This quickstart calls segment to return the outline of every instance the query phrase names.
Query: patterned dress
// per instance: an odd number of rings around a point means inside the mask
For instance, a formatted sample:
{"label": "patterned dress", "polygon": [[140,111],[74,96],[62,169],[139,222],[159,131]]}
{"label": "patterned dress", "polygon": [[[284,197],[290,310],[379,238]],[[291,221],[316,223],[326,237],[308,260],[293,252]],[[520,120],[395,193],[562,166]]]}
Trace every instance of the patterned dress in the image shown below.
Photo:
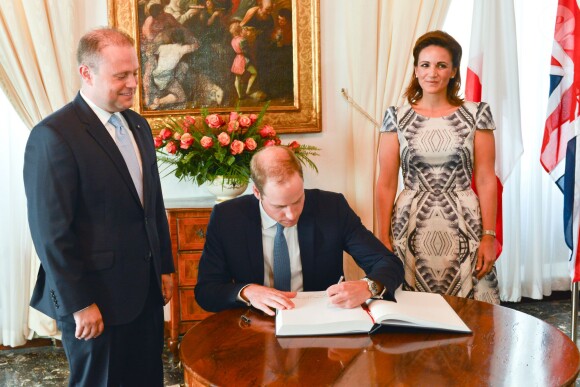
{"label": "patterned dress", "polygon": [[397,132],[400,149],[400,159],[404,183],[404,189],[396,200],[392,216],[393,250],[404,263],[405,271],[404,289],[459,296],[499,304],[499,296],[496,268],[479,281],[474,274],[482,228],[481,212],[478,198],[472,189],[474,135],[477,129],[496,130],[489,106],[485,103],[466,102],[452,114],[444,117],[430,118],[418,114],[408,105],[399,108],[391,107],[387,109],[380,132]]}

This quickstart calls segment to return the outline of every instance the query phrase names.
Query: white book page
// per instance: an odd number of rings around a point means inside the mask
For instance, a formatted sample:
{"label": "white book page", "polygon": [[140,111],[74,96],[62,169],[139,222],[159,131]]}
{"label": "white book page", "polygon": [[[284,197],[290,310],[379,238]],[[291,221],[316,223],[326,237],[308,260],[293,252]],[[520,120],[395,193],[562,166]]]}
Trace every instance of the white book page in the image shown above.
{"label": "white book page", "polygon": [[278,310],[276,317],[276,335],[317,335],[362,332],[367,332],[372,328],[373,324],[372,320],[366,311],[359,307],[351,309],[340,308],[332,305],[325,291],[318,292],[299,292],[293,300],[296,308],[288,310]]}
{"label": "white book page", "polygon": [[380,323],[386,325],[409,326],[422,327],[467,332],[472,332],[440,294],[404,291],[398,289],[395,294],[397,302],[383,301],[372,301],[369,306],[376,323]]}

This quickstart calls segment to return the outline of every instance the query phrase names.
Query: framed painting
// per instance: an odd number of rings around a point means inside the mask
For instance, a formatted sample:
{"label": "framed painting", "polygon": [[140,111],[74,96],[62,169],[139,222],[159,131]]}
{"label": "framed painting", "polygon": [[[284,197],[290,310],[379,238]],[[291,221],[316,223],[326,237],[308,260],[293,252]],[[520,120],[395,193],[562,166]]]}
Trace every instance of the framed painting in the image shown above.
{"label": "framed painting", "polygon": [[214,113],[226,113],[238,109],[244,113],[257,112],[270,103],[263,122],[275,126],[278,133],[320,132],[321,127],[319,24],[319,0],[108,0],[108,14],[109,24],[128,33],[135,40],[140,66],[140,85],[132,108],[148,119],[155,132],[169,116],[199,115],[202,108]]}

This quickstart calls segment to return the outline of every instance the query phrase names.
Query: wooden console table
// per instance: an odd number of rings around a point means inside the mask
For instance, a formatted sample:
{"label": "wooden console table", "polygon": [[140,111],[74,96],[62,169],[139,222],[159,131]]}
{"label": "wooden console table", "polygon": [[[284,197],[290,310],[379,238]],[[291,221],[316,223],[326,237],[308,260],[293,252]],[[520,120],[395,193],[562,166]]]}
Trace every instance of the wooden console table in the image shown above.
{"label": "wooden console table", "polygon": [[207,226],[215,199],[214,197],[185,200],[168,199],[165,203],[171,237],[173,257],[176,272],[173,276],[173,297],[170,304],[170,313],[168,347],[176,355],[179,341],[179,335],[184,333],[196,323],[212,314],[205,311],[196,303],[194,295],[194,287],[197,281],[198,267],[205,240]]}
{"label": "wooden console table", "polygon": [[[429,330],[414,330],[391,327],[372,335],[360,335],[286,338],[277,338],[274,333],[274,319],[252,309],[235,309],[214,314],[189,330],[182,340],[180,351],[187,386],[202,385],[239,386],[274,385],[345,385],[472,386],[557,386],[574,384],[580,369],[580,354],[575,344],[558,329],[536,318],[518,311],[477,301],[449,296],[444,297],[474,333],[472,334],[441,333]],[[252,321],[248,324],[241,320],[242,313]]]}

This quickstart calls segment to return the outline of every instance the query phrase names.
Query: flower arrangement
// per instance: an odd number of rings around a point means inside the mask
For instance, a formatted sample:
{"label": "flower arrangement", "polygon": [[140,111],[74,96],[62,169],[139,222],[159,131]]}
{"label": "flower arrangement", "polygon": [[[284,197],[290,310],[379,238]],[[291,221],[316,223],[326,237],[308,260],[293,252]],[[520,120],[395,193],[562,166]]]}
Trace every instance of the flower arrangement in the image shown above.
{"label": "flower arrangement", "polygon": [[[272,126],[260,124],[268,105],[266,105],[259,114],[243,114],[239,112],[230,112],[228,122],[218,114],[209,114],[206,109],[202,110],[202,120],[196,121],[194,117],[188,116],[181,118],[170,117],[164,120],[164,126],[154,138],[155,147],[158,153],[158,160],[168,166],[163,170],[169,174],[173,172],[178,179],[192,179],[199,185],[208,182],[212,182],[219,176],[223,176],[225,183],[236,186],[247,184],[250,178],[250,161],[254,153],[264,147],[281,144],[281,140]],[[308,166],[318,172],[318,169],[310,157],[317,156],[320,149],[314,146],[302,145],[294,141],[286,146],[293,150],[302,164]]]}

